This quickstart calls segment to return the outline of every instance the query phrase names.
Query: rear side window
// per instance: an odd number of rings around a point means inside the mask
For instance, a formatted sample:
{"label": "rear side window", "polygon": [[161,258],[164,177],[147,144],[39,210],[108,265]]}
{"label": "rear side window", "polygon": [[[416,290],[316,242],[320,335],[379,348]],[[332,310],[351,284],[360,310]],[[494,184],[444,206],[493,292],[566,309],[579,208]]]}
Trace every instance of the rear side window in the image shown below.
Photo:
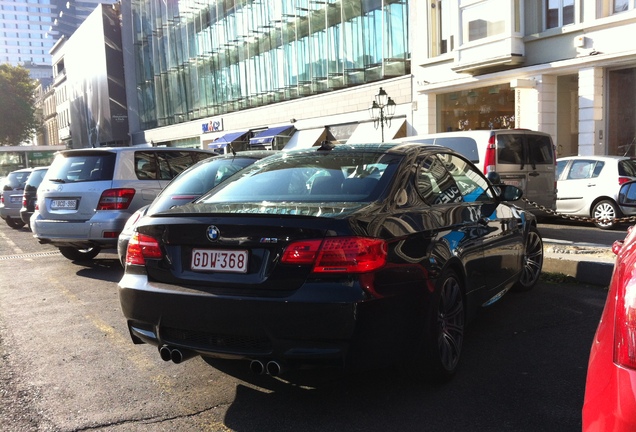
{"label": "rear side window", "polygon": [[207,153],[187,151],[164,152],[142,151],[135,153],[135,166],[136,174],[139,179],[150,179],[171,180],[187,168],[199,161],[207,158],[213,155]]}
{"label": "rear side window", "polygon": [[61,154],[57,156],[47,173],[47,177],[50,181],[64,183],[108,180],[112,180],[116,158],[116,154],[106,152],[102,153],[92,152],[85,153]]}
{"label": "rear side window", "polygon": [[444,146],[453,150],[459,153],[474,163],[479,162],[479,156],[476,142],[474,139],[465,137],[442,137],[435,139],[435,144]]}
{"label": "rear side window", "polygon": [[536,164],[545,164],[554,165],[554,151],[552,141],[548,136],[540,135],[526,134],[527,139],[528,151],[531,163]]}
{"label": "rear side window", "polygon": [[417,188],[426,203],[430,205],[465,202],[487,201],[491,199],[488,190],[488,184],[481,174],[472,166],[462,159],[454,155],[441,153],[443,154],[427,156],[419,166],[417,174]]}
{"label": "rear side window", "polygon": [[619,161],[619,175],[623,176],[636,177],[636,161],[631,159],[629,160],[625,160]]}

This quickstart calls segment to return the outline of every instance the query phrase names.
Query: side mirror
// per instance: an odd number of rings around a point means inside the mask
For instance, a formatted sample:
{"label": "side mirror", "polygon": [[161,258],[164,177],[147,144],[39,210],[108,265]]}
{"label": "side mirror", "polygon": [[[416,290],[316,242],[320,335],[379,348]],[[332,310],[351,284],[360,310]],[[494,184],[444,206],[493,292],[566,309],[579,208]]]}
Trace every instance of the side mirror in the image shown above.
{"label": "side mirror", "polygon": [[622,184],[619,191],[618,200],[618,205],[625,207],[636,207],[636,180],[635,180]]}
{"label": "side mirror", "polygon": [[504,201],[516,201],[520,199],[523,195],[523,191],[519,188],[513,185],[508,185],[502,184],[497,186],[501,191],[499,198]]}

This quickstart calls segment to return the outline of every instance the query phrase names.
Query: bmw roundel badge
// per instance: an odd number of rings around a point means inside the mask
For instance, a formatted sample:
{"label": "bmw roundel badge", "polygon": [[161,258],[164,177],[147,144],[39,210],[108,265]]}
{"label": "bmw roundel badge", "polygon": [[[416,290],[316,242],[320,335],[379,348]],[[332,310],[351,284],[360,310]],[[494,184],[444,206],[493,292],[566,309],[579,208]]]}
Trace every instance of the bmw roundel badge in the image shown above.
{"label": "bmw roundel badge", "polygon": [[220,233],[219,229],[215,226],[211,225],[207,227],[206,233],[208,240],[212,241],[213,242],[219,239]]}

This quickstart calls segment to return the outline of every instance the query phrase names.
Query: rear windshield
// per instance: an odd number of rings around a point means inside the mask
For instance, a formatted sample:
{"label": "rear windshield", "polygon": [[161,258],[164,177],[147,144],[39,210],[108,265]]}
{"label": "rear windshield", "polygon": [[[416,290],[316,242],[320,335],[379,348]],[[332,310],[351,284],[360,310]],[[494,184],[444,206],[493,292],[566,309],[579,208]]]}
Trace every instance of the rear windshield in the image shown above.
{"label": "rear windshield", "polygon": [[[504,164],[524,164],[528,163],[534,165],[554,165],[554,151],[552,142],[549,136],[534,134],[497,134],[497,146],[498,162]],[[526,144],[524,147],[524,138]]]}
{"label": "rear windshield", "polygon": [[7,190],[18,189],[23,188],[29,176],[30,171],[23,171],[19,172],[11,172],[7,177],[4,184],[4,189]]}
{"label": "rear windshield", "polygon": [[177,176],[160,194],[152,203],[150,212],[152,213],[168,209],[174,205],[173,195],[188,196],[192,196],[191,200],[198,197],[224,181],[243,168],[253,163],[257,160],[253,158],[237,157],[231,158],[218,158],[203,162],[192,167],[181,175]]}
{"label": "rear windshield", "polygon": [[636,160],[632,159],[628,159],[630,160],[623,160],[619,162],[619,175],[624,176],[635,177],[636,179]]}
{"label": "rear windshield", "polygon": [[527,140],[530,163],[537,164],[543,164],[554,165],[554,150],[551,139],[548,136],[540,135],[527,134]]}
{"label": "rear windshield", "polygon": [[232,178],[197,201],[206,203],[257,202],[307,202],[312,203],[335,202],[370,202],[378,199],[393,177],[402,158],[401,156],[367,152],[358,153],[328,153],[324,154],[304,153],[292,156],[288,155],[264,160],[249,167],[240,175]]}
{"label": "rear windshield", "polygon": [[48,171],[47,177],[50,181],[64,183],[69,183],[93,181],[108,180],[112,181],[116,157],[116,153],[106,152],[93,152],[89,153],[58,154]]}
{"label": "rear windshield", "polygon": [[37,169],[39,170],[34,170],[29,177],[26,184],[25,188],[26,190],[37,189],[48,170],[44,169]]}

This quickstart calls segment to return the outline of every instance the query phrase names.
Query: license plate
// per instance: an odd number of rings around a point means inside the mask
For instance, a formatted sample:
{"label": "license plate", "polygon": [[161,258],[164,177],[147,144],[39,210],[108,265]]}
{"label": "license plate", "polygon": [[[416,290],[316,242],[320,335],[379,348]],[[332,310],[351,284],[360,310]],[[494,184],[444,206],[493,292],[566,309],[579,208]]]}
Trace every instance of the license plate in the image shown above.
{"label": "license plate", "polygon": [[10,203],[14,204],[15,203],[21,202],[22,198],[23,197],[12,197],[14,196],[10,197]]}
{"label": "license plate", "polygon": [[57,200],[52,200],[51,203],[51,209],[55,210],[64,209],[76,209],[77,207],[77,200],[73,199],[69,199],[65,200],[63,199],[59,199]]}
{"label": "license plate", "polygon": [[518,179],[502,179],[502,180],[505,184],[515,186],[519,188],[523,187],[522,186],[522,180]]}
{"label": "license plate", "polygon": [[234,273],[247,273],[248,253],[246,250],[231,251],[210,249],[193,249],[192,253],[191,270],[204,271],[231,272]]}

